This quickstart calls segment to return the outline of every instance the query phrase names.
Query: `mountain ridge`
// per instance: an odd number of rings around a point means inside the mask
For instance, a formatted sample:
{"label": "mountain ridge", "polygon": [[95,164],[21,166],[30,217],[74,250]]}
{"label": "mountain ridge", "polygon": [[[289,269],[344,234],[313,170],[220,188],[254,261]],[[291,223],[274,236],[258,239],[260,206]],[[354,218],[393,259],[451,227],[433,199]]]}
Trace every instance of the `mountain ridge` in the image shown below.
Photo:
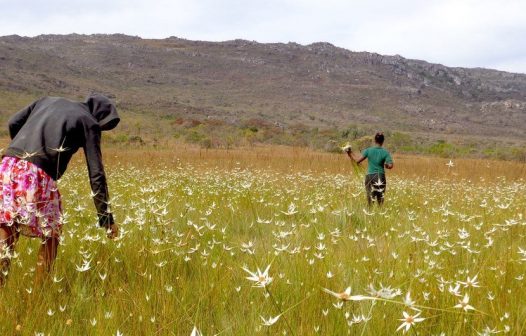
{"label": "mountain ridge", "polygon": [[[88,91],[103,92],[115,98],[121,108],[159,119],[212,119],[234,124],[250,119],[258,119],[286,127],[299,124],[312,128],[344,128],[349,124],[407,132],[462,136],[508,137],[521,140],[526,126],[526,75],[482,68],[451,67],[403,57],[351,51],[323,41],[305,45],[295,43],[262,43],[238,39],[220,42],[194,41],[173,37],[162,39],[148,39],[120,34],[97,34],[89,35],[72,34],[29,37],[13,35],[0,37],[0,91],[34,96],[43,95],[63,95],[75,98],[85,96]],[[11,113],[0,105],[0,115]]]}

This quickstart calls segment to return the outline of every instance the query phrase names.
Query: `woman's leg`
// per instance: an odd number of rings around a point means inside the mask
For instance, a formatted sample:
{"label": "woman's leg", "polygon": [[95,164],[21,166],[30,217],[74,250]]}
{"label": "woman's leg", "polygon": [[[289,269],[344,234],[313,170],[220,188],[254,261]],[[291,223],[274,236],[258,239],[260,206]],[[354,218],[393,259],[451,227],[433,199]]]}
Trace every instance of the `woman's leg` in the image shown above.
{"label": "woman's leg", "polygon": [[16,230],[13,226],[0,226],[0,287],[4,286],[9,272],[11,260],[12,252],[13,252],[17,237]]}
{"label": "woman's leg", "polygon": [[59,243],[59,237],[47,237],[43,239],[38,254],[38,258],[36,270],[35,281],[35,285],[40,285],[44,281],[51,270],[56,257]]}

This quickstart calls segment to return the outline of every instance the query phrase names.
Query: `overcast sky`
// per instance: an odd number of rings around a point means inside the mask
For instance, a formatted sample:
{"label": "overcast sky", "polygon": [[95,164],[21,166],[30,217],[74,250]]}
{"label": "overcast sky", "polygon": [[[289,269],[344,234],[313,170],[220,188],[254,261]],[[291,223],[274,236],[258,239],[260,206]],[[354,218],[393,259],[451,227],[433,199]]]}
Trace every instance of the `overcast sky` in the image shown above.
{"label": "overcast sky", "polygon": [[40,34],[97,33],[121,33],[148,38],[162,38],[173,36],[195,40],[220,41],[239,38],[264,42],[297,42],[302,44],[323,41],[354,51],[366,51],[392,55],[396,54],[450,66],[481,67],[526,73],[526,0],[376,0],[270,0],[260,1],[224,0],[220,1],[206,0],[93,0],[89,1],[73,0],[0,0],[0,35],[16,34],[26,36],[35,36]]}

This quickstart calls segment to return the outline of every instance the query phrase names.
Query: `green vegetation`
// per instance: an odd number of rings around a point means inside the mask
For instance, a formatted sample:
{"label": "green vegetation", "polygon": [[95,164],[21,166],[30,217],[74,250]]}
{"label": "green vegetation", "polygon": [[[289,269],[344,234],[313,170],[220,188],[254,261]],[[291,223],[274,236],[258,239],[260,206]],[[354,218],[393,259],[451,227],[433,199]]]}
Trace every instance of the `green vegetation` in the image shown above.
{"label": "green vegetation", "polygon": [[[167,125],[159,125],[160,128],[172,134],[172,139],[198,145],[204,148],[228,148],[249,146],[265,144],[270,145],[282,145],[300,147],[306,147],[317,150],[331,152],[339,152],[342,143],[350,142],[354,148],[362,150],[372,145],[375,128],[359,125],[349,125],[343,129],[335,128],[313,128],[300,124],[287,126],[271,124],[261,119],[251,119],[235,124],[231,124],[218,120],[185,120],[180,118],[171,122],[167,131]],[[526,162],[526,145],[522,143],[515,143],[508,145],[502,142],[483,139],[469,143],[462,139],[452,142],[442,139],[433,139],[404,132],[394,131],[385,131],[387,148],[395,153],[410,154],[420,154],[452,158],[458,157],[485,158]],[[151,134],[146,131],[144,139],[139,136],[117,135],[112,138],[109,143],[127,143],[133,145],[142,145],[150,143]],[[157,134],[156,139],[169,140],[161,134]]]}
{"label": "green vegetation", "polygon": [[363,191],[363,176],[352,176],[350,161],[343,156],[279,148],[270,150],[234,151],[196,150],[186,153],[177,147],[167,152],[104,150],[114,213],[123,233],[118,241],[107,241],[104,231],[96,227],[97,218],[89,194],[85,165],[76,160],[59,185],[64,198],[65,222],[58,258],[47,284],[37,288],[32,284],[39,241],[20,237],[6,288],[0,289],[0,335],[189,335],[195,328],[205,335],[384,335],[402,335],[401,325],[415,335],[472,335],[506,331],[507,335],[525,335],[524,275],[526,264],[525,180],[516,174],[518,163],[459,160],[447,167],[441,158],[401,160],[389,176],[386,205],[367,209]]}

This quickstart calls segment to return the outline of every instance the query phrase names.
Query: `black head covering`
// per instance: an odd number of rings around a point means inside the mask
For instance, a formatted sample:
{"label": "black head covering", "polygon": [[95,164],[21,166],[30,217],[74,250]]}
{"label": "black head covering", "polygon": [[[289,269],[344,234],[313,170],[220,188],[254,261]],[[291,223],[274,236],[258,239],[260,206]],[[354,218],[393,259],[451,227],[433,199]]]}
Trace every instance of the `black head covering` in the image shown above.
{"label": "black head covering", "polygon": [[89,109],[91,114],[95,117],[102,131],[110,130],[116,127],[120,120],[120,118],[117,112],[115,105],[106,97],[102,95],[98,94],[92,94],[86,99],[86,103]]}

